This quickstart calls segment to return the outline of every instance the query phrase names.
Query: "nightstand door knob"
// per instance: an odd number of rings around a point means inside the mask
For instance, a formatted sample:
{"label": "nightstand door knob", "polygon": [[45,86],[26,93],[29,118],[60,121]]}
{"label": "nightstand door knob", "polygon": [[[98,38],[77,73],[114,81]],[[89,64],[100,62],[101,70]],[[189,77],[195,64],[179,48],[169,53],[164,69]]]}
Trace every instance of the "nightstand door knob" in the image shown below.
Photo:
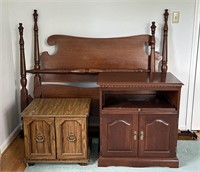
{"label": "nightstand door knob", "polygon": [[70,132],[68,136],[68,141],[70,142],[74,142],[76,139],[76,137],[74,133]]}
{"label": "nightstand door knob", "polygon": [[137,140],[137,131],[134,131],[134,135],[133,136],[134,140]]}
{"label": "nightstand door knob", "polygon": [[144,131],[141,131],[140,134],[140,140],[143,140],[144,138]]}
{"label": "nightstand door knob", "polygon": [[36,137],[36,141],[39,142],[44,142],[44,137],[43,133],[38,133]]}

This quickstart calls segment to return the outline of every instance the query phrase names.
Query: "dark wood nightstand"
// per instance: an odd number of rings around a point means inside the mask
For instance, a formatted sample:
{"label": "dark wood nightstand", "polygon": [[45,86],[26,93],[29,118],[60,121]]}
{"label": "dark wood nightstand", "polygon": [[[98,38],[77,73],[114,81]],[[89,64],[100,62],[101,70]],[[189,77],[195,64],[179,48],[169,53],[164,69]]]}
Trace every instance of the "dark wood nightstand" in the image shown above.
{"label": "dark wood nightstand", "polygon": [[176,156],[177,137],[180,95],[182,84],[172,73],[155,73],[111,72],[109,73],[101,73],[99,76],[98,83],[100,86],[100,156],[98,164],[100,166],[115,166],[119,165],[130,166],[159,166],[178,167],[179,162]]}

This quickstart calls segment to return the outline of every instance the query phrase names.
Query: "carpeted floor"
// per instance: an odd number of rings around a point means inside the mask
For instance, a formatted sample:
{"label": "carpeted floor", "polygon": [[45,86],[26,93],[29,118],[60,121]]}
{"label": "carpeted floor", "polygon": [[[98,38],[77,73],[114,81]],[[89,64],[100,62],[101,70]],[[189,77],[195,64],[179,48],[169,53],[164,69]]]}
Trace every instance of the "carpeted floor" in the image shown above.
{"label": "carpeted floor", "polygon": [[194,140],[196,141],[187,141],[179,140],[178,142],[177,153],[178,159],[179,157],[180,166],[179,168],[157,167],[145,167],[141,168],[129,167],[113,167],[115,166],[107,167],[98,167],[97,164],[98,157],[97,150],[97,144],[93,143],[93,154],[91,155],[89,164],[86,166],[81,166],[78,164],[36,164],[33,166],[27,167],[24,172],[200,172],[200,141]]}

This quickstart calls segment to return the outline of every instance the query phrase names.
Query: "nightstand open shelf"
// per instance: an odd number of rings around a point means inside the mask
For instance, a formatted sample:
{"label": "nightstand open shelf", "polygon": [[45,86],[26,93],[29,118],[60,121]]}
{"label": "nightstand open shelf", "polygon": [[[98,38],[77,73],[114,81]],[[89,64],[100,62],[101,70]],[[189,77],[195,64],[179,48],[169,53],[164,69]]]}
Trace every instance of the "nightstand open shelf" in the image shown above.
{"label": "nightstand open shelf", "polygon": [[104,100],[102,109],[121,108],[176,108],[170,101],[168,97],[164,96],[161,91],[161,94],[157,93],[158,94],[123,94],[106,94],[106,92],[103,96],[103,100]]}

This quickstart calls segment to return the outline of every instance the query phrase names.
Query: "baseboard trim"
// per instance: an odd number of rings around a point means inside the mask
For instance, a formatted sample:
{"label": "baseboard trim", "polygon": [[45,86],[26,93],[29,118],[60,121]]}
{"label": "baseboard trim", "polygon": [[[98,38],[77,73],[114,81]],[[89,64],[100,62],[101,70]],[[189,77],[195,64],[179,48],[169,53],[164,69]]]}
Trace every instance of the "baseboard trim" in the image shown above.
{"label": "baseboard trim", "polygon": [[178,139],[181,140],[196,140],[197,138],[197,136],[195,132],[188,130],[183,130],[185,131],[180,131],[178,134]]}
{"label": "baseboard trim", "polygon": [[21,124],[19,124],[8,137],[0,146],[0,152],[2,156],[3,153],[13,141],[17,136],[20,132],[21,128]]}

